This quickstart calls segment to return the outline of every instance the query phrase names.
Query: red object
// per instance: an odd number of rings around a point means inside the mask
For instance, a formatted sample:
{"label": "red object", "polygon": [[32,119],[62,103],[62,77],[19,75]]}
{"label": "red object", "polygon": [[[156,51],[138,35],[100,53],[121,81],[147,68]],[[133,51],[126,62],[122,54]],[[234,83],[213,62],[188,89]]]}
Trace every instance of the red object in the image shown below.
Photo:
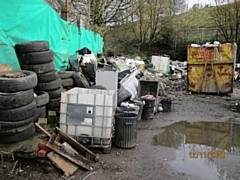
{"label": "red object", "polygon": [[40,149],[37,154],[37,157],[44,158],[46,157],[47,153],[48,152],[42,149]]}
{"label": "red object", "polygon": [[79,64],[84,67],[86,67],[86,64],[84,63]]}
{"label": "red object", "polygon": [[52,150],[50,149],[46,146],[46,143],[48,142],[40,142],[38,145],[39,149],[42,149],[48,152],[50,152]]}
{"label": "red object", "polygon": [[144,95],[146,96],[141,96],[141,98],[150,99],[154,99],[154,96],[152,95]]}
{"label": "red object", "polygon": [[206,47],[205,49],[205,60],[208,61],[209,61],[209,51]]}

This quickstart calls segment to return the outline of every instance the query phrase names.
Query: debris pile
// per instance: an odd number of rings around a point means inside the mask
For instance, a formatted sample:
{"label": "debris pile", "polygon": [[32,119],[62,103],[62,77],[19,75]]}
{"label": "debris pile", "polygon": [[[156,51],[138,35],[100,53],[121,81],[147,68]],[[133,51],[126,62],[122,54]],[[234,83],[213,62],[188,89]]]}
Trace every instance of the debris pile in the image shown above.
{"label": "debris pile", "polygon": [[[149,61],[144,61],[137,57],[134,59],[130,59],[123,57],[105,59],[104,57],[97,59],[88,49],[84,48],[81,50],[77,51],[77,59],[74,59],[68,71],[62,71],[58,72],[58,77],[61,81],[62,87],[57,91],[50,94],[60,99],[60,108],[53,116],[51,111],[47,111],[47,117],[36,119],[35,124],[37,131],[43,132],[47,137],[33,145],[37,148],[34,154],[39,159],[50,162],[63,171],[65,177],[72,176],[78,169],[93,170],[92,162],[99,161],[99,155],[92,152],[91,150],[96,148],[104,153],[110,153],[112,144],[112,138],[114,134],[116,146],[120,148],[133,148],[136,146],[137,134],[137,121],[153,119],[157,112],[172,112],[171,104],[175,99],[172,95],[173,91],[186,91],[186,63],[170,61],[169,57],[158,58],[156,55],[154,65]],[[51,121],[59,124],[59,127],[53,127],[50,132],[47,128]],[[164,65],[160,62],[156,62],[160,59]]]}

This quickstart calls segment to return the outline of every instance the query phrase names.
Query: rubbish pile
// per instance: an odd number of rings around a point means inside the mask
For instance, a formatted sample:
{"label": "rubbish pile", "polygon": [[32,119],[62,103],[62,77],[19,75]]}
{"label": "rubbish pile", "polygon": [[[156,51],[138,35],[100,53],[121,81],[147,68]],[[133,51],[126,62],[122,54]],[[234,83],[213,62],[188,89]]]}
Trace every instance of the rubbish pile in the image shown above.
{"label": "rubbish pile", "polygon": [[[31,56],[37,58],[37,65],[33,64],[30,57],[21,56],[19,60],[25,60],[34,69],[28,69],[35,77],[35,84],[37,88],[41,83],[41,89],[32,87],[30,99],[38,102],[34,107],[34,112],[40,111],[35,116],[31,117],[34,113],[30,114],[28,118],[32,126],[32,133],[28,136],[24,136],[24,139],[31,139],[35,131],[42,131],[47,137],[46,141],[40,142],[36,148],[36,157],[50,160],[55,165],[63,171],[66,177],[73,175],[80,167],[88,170],[92,170],[90,162],[99,160],[99,155],[92,152],[91,150],[96,148],[103,153],[110,153],[112,144],[112,138],[115,137],[115,146],[126,149],[133,148],[137,145],[137,125],[139,120],[152,120],[157,112],[171,112],[171,107],[173,99],[169,95],[173,91],[182,91],[186,90],[186,63],[170,61],[169,57],[161,57],[155,56],[153,61],[143,61],[138,57],[131,59],[125,57],[109,58],[99,55],[98,58],[93,55],[91,51],[86,48],[76,51],[76,55],[70,58],[69,63],[69,70],[56,72],[51,67],[46,67],[46,61],[53,63],[53,55],[51,54],[44,59],[38,58],[39,54],[50,52],[48,42],[33,42],[25,43],[28,45],[42,47],[41,51],[37,52],[31,52]],[[45,129],[53,121],[58,125],[50,133]],[[10,121],[5,123],[15,127],[14,123]],[[5,74],[11,73],[3,73],[2,79],[6,81]],[[4,135],[4,130],[0,128],[0,132]],[[26,79],[27,77],[19,76],[18,78]],[[10,108],[15,108],[14,103]],[[48,46],[44,50],[44,44]],[[5,143],[13,143],[11,142],[1,141]],[[14,143],[16,139],[11,139]],[[37,126],[36,130],[33,124]],[[53,82],[57,79],[56,83]]]}

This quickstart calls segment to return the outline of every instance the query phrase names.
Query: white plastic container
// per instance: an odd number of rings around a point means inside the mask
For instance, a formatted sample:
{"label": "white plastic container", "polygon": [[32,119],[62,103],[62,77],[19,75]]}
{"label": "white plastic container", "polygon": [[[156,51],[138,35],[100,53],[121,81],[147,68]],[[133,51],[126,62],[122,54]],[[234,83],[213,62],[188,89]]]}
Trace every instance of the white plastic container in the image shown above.
{"label": "white plastic container", "polygon": [[113,119],[114,112],[116,107],[115,103],[116,95],[116,91],[112,90],[87,89],[85,88],[74,88],[70,90],[61,94],[60,119],[60,127],[63,131],[71,136],[76,137],[108,138],[111,138],[112,133]]}

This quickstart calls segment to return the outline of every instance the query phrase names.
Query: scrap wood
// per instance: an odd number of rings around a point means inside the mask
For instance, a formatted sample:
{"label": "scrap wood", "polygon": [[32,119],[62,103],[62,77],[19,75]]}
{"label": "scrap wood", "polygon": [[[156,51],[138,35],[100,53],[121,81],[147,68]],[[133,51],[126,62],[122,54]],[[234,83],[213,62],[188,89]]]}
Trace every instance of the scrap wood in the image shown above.
{"label": "scrap wood", "polygon": [[88,170],[91,170],[90,163],[90,161],[75,151],[56,141],[55,140],[57,136],[54,133],[50,138],[46,145],[48,147],[62,156],[74,163]]}
{"label": "scrap wood", "polygon": [[53,151],[49,153],[48,152],[47,156],[53,163],[54,165],[63,171],[65,176],[68,177],[74,174],[79,168],[79,166],[74,163],[73,163],[65,158],[59,155]]}
{"label": "scrap wood", "polygon": [[49,137],[51,137],[50,133],[48,132],[44,129],[37,123],[34,124],[45,134]]}
{"label": "scrap wood", "polygon": [[70,145],[66,142],[65,142],[62,144],[76,153],[78,153],[76,150],[71,147],[71,145]]}
{"label": "scrap wood", "polygon": [[87,153],[90,155],[92,155],[95,159],[95,161],[99,161],[99,155],[97,154],[95,154],[91,151],[82,145],[70,136],[62,131],[60,128],[56,127],[57,130],[60,135],[61,133],[61,139],[62,139],[67,142],[74,148],[77,150],[86,152]]}
{"label": "scrap wood", "polygon": [[[56,130],[57,128],[59,134],[58,136],[58,140],[62,139],[61,140],[65,141],[78,151],[82,151],[86,152],[86,158],[87,156],[90,161],[90,155],[94,157],[94,160],[98,162],[99,160],[100,159],[98,154],[95,154],[91,151],[82,145],[70,136],[62,131],[60,128],[56,127]],[[45,134],[50,138],[51,136],[49,132],[48,132],[37,123],[34,124]]]}

